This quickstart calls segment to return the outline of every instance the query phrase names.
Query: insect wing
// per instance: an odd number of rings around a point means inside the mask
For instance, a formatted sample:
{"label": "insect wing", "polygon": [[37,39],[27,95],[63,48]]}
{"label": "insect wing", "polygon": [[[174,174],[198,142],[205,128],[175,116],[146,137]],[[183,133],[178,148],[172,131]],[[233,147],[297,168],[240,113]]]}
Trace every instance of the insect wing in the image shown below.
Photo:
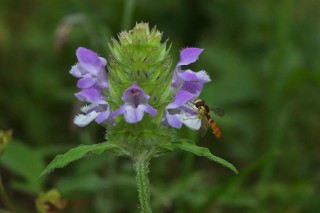
{"label": "insect wing", "polygon": [[201,121],[200,136],[203,137],[206,135],[207,131],[210,127],[209,122],[205,115],[202,114],[201,117],[202,115]]}
{"label": "insect wing", "polygon": [[225,114],[224,110],[220,108],[216,107],[218,108],[210,108],[211,111],[216,115],[220,117],[223,117]]}

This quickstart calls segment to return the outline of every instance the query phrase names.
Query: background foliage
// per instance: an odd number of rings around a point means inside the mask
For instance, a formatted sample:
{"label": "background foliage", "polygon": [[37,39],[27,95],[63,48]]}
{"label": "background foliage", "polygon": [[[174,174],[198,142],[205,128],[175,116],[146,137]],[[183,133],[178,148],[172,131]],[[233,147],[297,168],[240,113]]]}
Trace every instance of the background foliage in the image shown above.
{"label": "background foliage", "polygon": [[67,212],[137,212],[137,193],[132,166],[129,161],[106,154],[87,158],[42,178],[37,178],[45,165],[57,154],[77,145],[102,142],[105,134],[103,129],[96,124],[82,129],[78,128],[71,122],[80,105],[72,94],[77,91],[75,86],[76,80],[67,72],[76,61],[75,53],[76,47],[83,46],[98,52],[104,57],[108,56],[107,42],[121,30],[133,28],[135,22],[145,21],[157,26],[173,44],[171,53],[177,62],[179,49],[188,46],[206,48],[199,60],[194,66],[195,70],[206,69],[214,81],[206,86],[202,95],[209,105],[222,107],[228,114],[222,119],[216,118],[223,134],[222,140],[216,140],[212,133],[201,139],[198,133],[184,128],[178,133],[191,139],[232,163],[238,168],[240,175],[235,175],[226,169],[207,160],[179,152],[170,154],[152,161],[150,176],[152,187],[152,204],[155,212],[316,212],[320,207],[319,186],[320,182],[319,163],[320,97],[320,2],[316,0],[253,0],[241,1],[199,0],[168,0],[156,1],[138,0],[80,1],[72,0],[68,1],[4,0],[0,8],[0,129],[13,129],[14,140],[1,158],[1,172],[5,187],[20,212],[35,212],[34,200],[39,193],[54,187],[59,189],[68,202]]}

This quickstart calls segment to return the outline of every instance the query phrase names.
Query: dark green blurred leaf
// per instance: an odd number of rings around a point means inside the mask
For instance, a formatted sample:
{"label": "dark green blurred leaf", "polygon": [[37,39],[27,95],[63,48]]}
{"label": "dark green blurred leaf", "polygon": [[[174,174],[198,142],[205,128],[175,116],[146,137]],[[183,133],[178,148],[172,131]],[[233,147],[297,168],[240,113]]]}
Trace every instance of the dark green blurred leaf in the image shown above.
{"label": "dark green blurred leaf", "polygon": [[2,165],[13,173],[23,178],[24,182],[17,181],[13,184],[18,188],[24,191],[31,193],[39,193],[42,189],[43,182],[42,184],[43,179],[39,179],[39,175],[44,168],[44,161],[40,154],[34,148],[30,147],[23,143],[17,140],[13,140],[8,147],[5,152],[3,156],[1,156],[0,161]]}
{"label": "dark green blurred leaf", "polygon": [[233,49],[225,45],[220,44],[212,45],[204,43],[205,50],[203,54],[203,61],[202,63],[210,73],[212,77],[212,82],[206,85],[201,96],[207,99],[208,104],[220,105],[223,104],[232,104],[255,100],[258,99],[261,92],[258,85],[259,78],[258,77],[258,72],[252,68],[250,63],[244,60],[240,52],[237,52]]}
{"label": "dark green blurred leaf", "polygon": [[201,187],[201,181],[203,181],[203,175],[200,173],[196,172],[188,176],[183,176],[179,179],[171,183],[166,183],[166,186],[162,186],[152,187],[151,192],[154,196],[154,202],[153,200],[154,205],[159,206],[170,206],[173,201],[175,200],[179,200],[183,199],[193,204],[197,203],[204,198],[201,196],[201,192],[198,193],[200,194],[195,194],[195,189],[200,189]]}
{"label": "dark green blurred leaf", "polygon": [[100,189],[105,187],[106,184],[104,179],[98,176],[97,174],[91,173],[92,174],[87,174],[79,176],[74,176],[66,177],[62,180],[58,182],[57,187],[62,190],[60,191],[64,194],[70,194],[80,192],[94,192]]}

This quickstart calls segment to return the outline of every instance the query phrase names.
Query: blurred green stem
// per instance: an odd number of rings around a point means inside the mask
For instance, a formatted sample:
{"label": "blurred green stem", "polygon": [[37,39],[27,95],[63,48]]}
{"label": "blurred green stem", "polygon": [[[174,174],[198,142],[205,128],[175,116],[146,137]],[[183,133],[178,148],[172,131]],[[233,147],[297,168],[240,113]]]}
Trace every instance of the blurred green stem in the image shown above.
{"label": "blurred green stem", "polygon": [[140,205],[141,211],[143,213],[148,213],[152,212],[150,204],[150,188],[148,175],[149,169],[148,170],[149,161],[144,159],[140,159],[142,160],[136,160],[134,163],[134,167],[136,174],[137,184],[138,188]]}
{"label": "blurred green stem", "polygon": [[[281,149],[281,145],[284,139],[284,130],[290,121],[291,116],[291,103],[285,100],[285,85],[288,80],[288,76],[287,57],[290,45],[290,38],[291,24],[293,13],[294,0],[286,0],[279,2],[275,0],[270,0],[271,10],[273,11],[274,25],[274,46],[272,52],[273,57],[271,59],[270,64],[272,65],[269,76],[271,82],[266,93],[269,96],[265,99],[269,101],[266,103],[267,109],[268,119],[266,122],[266,127],[271,129],[267,131],[273,133],[268,135],[267,141],[268,145],[268,149],[266,152],[266,162],[262,169],[261,176],[262,181],[269,181],[272,177],[277,160],[277,154]],[[279,107],[279,103],[281,103],[281,107]]]}
{"label": "blurred green stem", "polygon": [[16,212],[12,203],[6,193],[2,182],[2,177],[0,173],[0,198],[2,201],[5,207],[9,210],[10,210],[10,213],[14,213]]}
{"label": "blurred green stem", "polygon": [[135,0],[126,0],[124,4],[124,12],[122,22],[122,29],[126,29],[129,28],[132,20],[132,16],[134,8],[135,2]]}

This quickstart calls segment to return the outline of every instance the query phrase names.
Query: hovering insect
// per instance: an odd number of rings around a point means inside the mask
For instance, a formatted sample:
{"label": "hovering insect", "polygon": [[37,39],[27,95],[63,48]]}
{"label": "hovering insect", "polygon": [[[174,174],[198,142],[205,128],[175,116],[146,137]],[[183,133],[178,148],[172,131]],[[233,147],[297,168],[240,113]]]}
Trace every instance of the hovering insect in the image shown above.
{"label": "hovering insect", "polygon": [[221,138],[221,132],[216,123],[212,118],[210,112],[211,111],[215,114],[216,115],[221,117],[224,116],[225,112],[220,108],[211,108],[211,109],[206,105],[204,100],[200,99],[198,99],[194,102],[194,106],[196,107],[198,112],[201,117],[201,123],[200,134],[202,138],[206,133],[209,127],[213,130],[213,132],[217,138]]}

